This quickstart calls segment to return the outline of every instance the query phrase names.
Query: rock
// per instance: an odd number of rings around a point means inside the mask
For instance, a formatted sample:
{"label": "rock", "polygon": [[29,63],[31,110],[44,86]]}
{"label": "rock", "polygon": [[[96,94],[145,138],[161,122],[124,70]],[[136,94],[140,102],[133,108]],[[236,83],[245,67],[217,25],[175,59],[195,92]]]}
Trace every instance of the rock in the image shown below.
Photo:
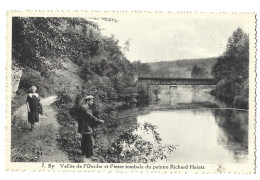
{"label": "rock", "polygon": [[12,70],[12,98],[16,95],[16,91],[18,90],[21,77],[22,77],[22,70],[20,69],[16,69],[16,68]]}

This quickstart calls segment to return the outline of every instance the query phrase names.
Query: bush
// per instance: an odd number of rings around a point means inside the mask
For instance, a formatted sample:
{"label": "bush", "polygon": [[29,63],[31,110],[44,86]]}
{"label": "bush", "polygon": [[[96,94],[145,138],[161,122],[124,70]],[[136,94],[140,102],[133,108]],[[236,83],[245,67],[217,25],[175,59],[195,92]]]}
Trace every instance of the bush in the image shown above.
{"label": "bush", "polygon": [[29,68],[25,70],[24,70],[20,81],[19,88],[20,89],[25,91],[25,92],[29,93],[29,89],[31,86],[35,86],[37,87],[37,91],[41,97],[46,97],[54,93],[56,91],[50,87],[50,81],[46,78],[41,76],[40,72],[37,71]]}
{"label": "bush", "polygon": [[[159,135],[156,131],[154,126],[148,123],[144,123],[124,132],[120,133],[116,139],[109,145],[107,150],[102,154],[104,159],[108,162],[113,163],[144,163],[155,162],[158,160],[168,160],[169,156],[174,150],[176,146],[168,145],[162,145]],[[141,137],[137,132],[140,131],[140,127],[144,130],[143,134],[151,135],[152,137],[147,140]]]}
{"label": "bush", "polygon": [[151,96],[150,95],[149,89],[149,85],[145,83],[138,83],[137,86],[137,95],[136,100],[137,98],[137,104],[140,105],[148,104],[150,100]]}
{"label": "bush", "polygon": [[240,108],[246,109],[250,108],[248,106],[249,99],[248,97],[249,91],[249,86],[248,82],[249,84],[248,78],[241,86],[241,94],[236,95],[234,99],[234,103],[233,101],[234,106]]}
{"label": "bush", "polygon": [[57,119],[59,123],[61,126],[59,130],[59,137],[57,140],[62,150],[69,154],[70,159],[74,162],[81,162],[81,154],[80,145],[81,139],[78,133],[77,132],[77,120],[72,117],[68,112],[68,109],[64,108],[64,106],[61,108],[60,106],[59,111],[57,117]]}
{"label": "bush", "polygon": [[62,90],[61,90],[57,92],[58,98],[57,98],[58,100],[56,102],[57,105],[60,105],[70,103],[72,102],[72,98],[71,97],[68,93],[68,90],[64,89]]}

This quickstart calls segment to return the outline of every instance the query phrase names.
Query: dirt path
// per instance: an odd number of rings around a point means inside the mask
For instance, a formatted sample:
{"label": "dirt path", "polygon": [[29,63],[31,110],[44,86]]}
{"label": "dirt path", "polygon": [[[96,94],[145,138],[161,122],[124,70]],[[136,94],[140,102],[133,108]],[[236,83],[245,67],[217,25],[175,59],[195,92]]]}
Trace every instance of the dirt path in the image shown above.
{"label": "dirt path", "polygon": [[17,109],[17,111],[13,114],[12,118],[15,118],[15,122],[12,126],[12,161],[29,161],[52,162],[69,162],[68,156],[62,151],[58,147],[57,137],[59,136],[59,129],[60,125],[56,118],[57,112],[50,105],[56,100],[57,96],[51,96],[46,98],[40,99],[43,106],[44,113],[40,118],[39,122],[35,124],[36,130],[30,132],[30,125],[27,120],[27,111],[26,104]]}

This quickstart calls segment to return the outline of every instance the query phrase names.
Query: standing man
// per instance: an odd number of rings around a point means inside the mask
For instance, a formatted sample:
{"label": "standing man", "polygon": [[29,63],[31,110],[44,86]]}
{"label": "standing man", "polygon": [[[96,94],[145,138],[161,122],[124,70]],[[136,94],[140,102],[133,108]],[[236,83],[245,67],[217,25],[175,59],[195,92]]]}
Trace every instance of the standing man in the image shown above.
{"label": "standing man", "polygon": [[87,96],[83,99],[83,103],[80,106],[80,117],[78,123],[78,133],[81,133],[82,135],[81,148],[83,156],[83,162],[86,162],[86,158],[90,158],[91,160],[95,160],[98,158],[93,157],[93,137],[92,135],[93,131],[91,125],[92,122],[103,123],[106,121],[102,120],[101,120],[92,115],[92,111],[90,108],[90,107],[93,103],[94,96]]}

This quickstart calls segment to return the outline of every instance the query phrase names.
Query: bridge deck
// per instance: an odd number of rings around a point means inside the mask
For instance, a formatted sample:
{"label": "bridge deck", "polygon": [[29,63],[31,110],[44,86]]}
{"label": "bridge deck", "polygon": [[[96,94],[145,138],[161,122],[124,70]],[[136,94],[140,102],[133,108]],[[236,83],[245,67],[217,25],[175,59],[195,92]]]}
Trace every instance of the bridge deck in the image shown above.
{"label": "bridge deck", "polygon": [[153,85],[215,85],[215,83],[214,79],[201,79],[183,78],[147,78],[139,77],[138,80],[139,81],[147,82],[148,84]]}

